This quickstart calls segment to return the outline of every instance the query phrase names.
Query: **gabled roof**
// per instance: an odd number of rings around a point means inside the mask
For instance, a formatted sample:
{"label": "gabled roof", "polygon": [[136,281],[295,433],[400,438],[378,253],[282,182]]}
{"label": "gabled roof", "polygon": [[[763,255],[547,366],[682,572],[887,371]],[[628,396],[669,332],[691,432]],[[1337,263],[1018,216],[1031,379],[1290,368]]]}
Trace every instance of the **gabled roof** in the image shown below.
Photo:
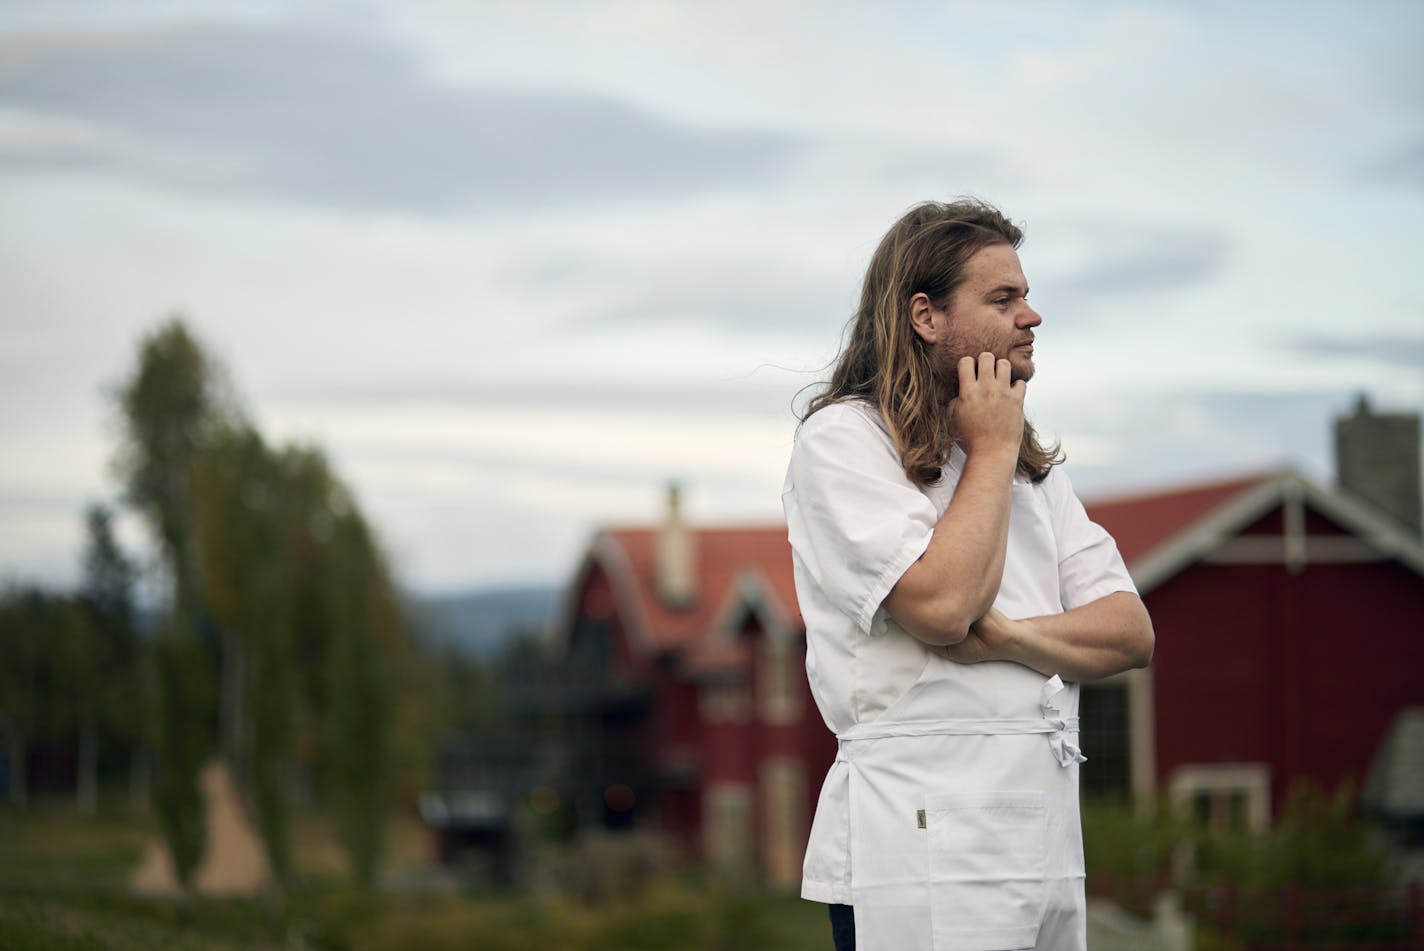
{"label": "gabled roof", "polygon": [[1084,504],[1090,517],[1112,534],[1140,592],[1145,593],[1212,552],[1261,517],[1289,501],[1298,502],[1322,514],[1384,558],[1396,560],[1424,576],[1424,545],[1396,522],[1345,491],[1322,488],[1295,470],[1280,471],[1145,495]]}
{"label": "gabled roof", "polygon": [[784,629],[800,626],[792,569],[792,555],[784,524],[748,527],[708,527],[691,529],[694,544],[697,585],[696,599],[686,608],[674,608],[658,597],[655,585],[655,563],[658,532],[657,528],[616,528],[599,531],[575,582],[572,598],[595,563],[607,573],[629,634],[644,650],[656,653],[695,645],[710,633],[739,620],[746,605],[754,603],[770,628]]}
{"label": "gabled roof", "polygon": [[[795,594],[791,552],[784,524],[761,526],[691,528],[696,555],[697,598],[687,608],[674,608],[657,596],[654,575],[658,529],[642,527],[612,528],[599,532],[574,579],[556,635],[568,637],[577,600],[590,571],[599,566],[608,577],[629,635],[639,649],[652,654],[695,648],[684,659],[708,676],[740,665],[742,656],[731,634],[751,609],[774,637],[801,629]],[[1396,560],[1424,577],[1424,545],[1389,518],[1344,491],[1322,488],[1294,470],[1279,470],[1140,495],[1103,499],[1085,504],[1090,517],[1114,537],[1139,590],[1144,594],[1199,560],[1208,557],[1257,520],[1289,502],[1301,504],[1324,516],[1383,558]]]}
{"label": "gabled roof", "polygon": [[1197,521],[1233,499],[1275,478],[1276,473],[1264,473],[1182,488],[1094,501],[1085,503],[1089,517],[1112,535],[1122,556],[1129,566]]}

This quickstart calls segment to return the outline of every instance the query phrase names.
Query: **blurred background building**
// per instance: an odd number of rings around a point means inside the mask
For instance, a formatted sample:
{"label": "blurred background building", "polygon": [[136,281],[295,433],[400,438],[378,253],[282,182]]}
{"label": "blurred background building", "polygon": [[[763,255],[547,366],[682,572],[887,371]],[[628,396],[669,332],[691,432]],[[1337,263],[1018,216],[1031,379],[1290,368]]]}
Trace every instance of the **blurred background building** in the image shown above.
{"label": "blurred background building", "polygon": [[[1419,415],[1375,414],[1362,399],[1353,413],[1336,421],[1339,485],[1323,486],[1290,468],[1088,503],[1089,515],[1113,534],[1154,620],[1158,643],[1152,665],[1082,687],[1083,793],[1089,798],[1150,803],[1163,795],[1213,828],[1266,830],[1292,790],[1304,783],[1327,789],[1369,790],[1368,809],[1395,827],[1419,822],[1424,773],[1400,767],[1418,757],[1413,721],[1424,704],[1424,553],[1419,528]],[[571,581],[548,641],[560,688],[540,694],[568,718],[558,783],[583,828],[652,830],[667,839],[681,860],[746,871],[777,887],[795,887],[821,781],[836,752],[812,700],[804,676],[805,633],[796,604],[785,526],[703,527],[686,524],[673,486],[660,525],[599,531]]]}

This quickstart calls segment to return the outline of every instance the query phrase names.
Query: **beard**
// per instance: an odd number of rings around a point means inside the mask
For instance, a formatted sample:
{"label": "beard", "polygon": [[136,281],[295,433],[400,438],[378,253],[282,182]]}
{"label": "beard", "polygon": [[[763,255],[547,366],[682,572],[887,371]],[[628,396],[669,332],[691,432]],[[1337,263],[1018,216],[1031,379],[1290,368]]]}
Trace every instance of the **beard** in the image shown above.
{"label": "beard", "polygon": [[999,359],[1007,358],[1011,365],[1011,381],[1028,382],[1034,376],[1035,368],[1030,355],[1017,352],[1013,348],[1022,341],[1015,337],[995,340],[971,339],[966,335],[950,333],[935,348],[938,372],[951,397],[957,396],[959,387],[958,363],[965,355],[977,359],[982,352],[991,352]]}

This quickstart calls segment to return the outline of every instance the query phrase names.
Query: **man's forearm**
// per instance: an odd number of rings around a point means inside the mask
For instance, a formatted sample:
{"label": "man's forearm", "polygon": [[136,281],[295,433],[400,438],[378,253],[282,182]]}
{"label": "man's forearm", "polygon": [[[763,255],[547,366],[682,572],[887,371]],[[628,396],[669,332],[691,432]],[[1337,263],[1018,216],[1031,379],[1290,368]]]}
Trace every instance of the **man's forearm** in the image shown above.
{"label": "man's forearm", "polygon": [[972,623],[990,608],[998,592],[1004,568],[1012,484],[1016,454],[984,452],[969,456],[948,508],[937,523],[925,552],[904,574],[884,603],[891,616],[914,637],[931,644],[952,644],[965,639]]}
{"label": "man's forearm", "polygon": [[[933,645],[956,644],[967,638],[971,625],[992,605],[1001,584],[1005,558],[1013,479],[1023,432],[1024,380],[1013,381],[1011,361],[985,350],[975,358],[966,354],[957,361],[958,393],[950,405],[957,441],[967,457],[948,507],[936,525],[925,552],[904,573],[885,598],[884,607],[903,628],[920,640]],[[921,304],[927,304],[925,294],[918,294]]]}
{"label": "man's forearm", "polygon": [[1152,656],[1155,637],[1149,616],[1138,595],[1123,590],[1060,614],[1011,621],[993,608],[973,624],[969,637],[958,643],[937,648],[940,654],[958,663],[975,663],[992,660],[1007,660],[1022,664],[1048,676],[1057,675],[1072,681],[1093,680],[1147,665]]}
{"label": "man's forearm", "polygon": [[1007,657],[1049,676],[1056,674],[1073,681],[1097,679],[1127,670],[1146,666],[1152,656],[1155,638],[1150,618],[1140,598],[1132,592],[1114,593],[1083,606],[1058,614],[1025,619],[1017,635],[1010,640]]}

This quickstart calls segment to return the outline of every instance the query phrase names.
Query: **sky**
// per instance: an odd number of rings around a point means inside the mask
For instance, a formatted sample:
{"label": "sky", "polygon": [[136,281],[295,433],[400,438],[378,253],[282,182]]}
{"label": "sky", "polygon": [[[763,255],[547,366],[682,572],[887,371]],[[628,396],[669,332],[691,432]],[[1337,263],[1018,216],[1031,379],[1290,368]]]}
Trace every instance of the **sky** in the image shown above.
{"label": "sky", "polygon": [[[117,501],[115,388],[133,371],[140,339],[177,313],[222,365],[248,413],[271,442],[319,443],[374,524],[402,585],[424,594],[567,579],[598,526],[658,520],[667,481],[679,480],[688,517],[707,524],[774,522],[801,393],[825,378],[879,235],[915,201],[973,195],[997,204],[1028,233],[1020,253],[1041,325],[1027,410],[1040,432],[1062,441],[1073,483],[1088,500],[1288,465],[1325,484],[1332,480],[1330,421],[1364,393],[1378,410],[1420,411],[1424,395],[1424,6],[1417,3],[930,3],[365,0],[356,3],[7,1],[0,9],[0,580],[69,586],[79,578],[85,504]],[[121,537],[137,555],[149,550],[141,524],[125,517]]]}

